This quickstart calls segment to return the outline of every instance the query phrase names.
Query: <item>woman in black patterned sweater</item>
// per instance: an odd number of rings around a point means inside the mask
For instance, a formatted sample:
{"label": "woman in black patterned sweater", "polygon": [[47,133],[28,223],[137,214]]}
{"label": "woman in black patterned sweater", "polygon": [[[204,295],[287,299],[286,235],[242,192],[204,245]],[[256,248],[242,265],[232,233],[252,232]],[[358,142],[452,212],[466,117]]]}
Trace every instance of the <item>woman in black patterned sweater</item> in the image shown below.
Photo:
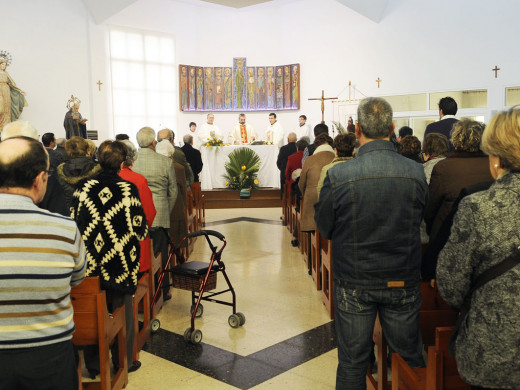
{"label": "woman in black patterned sweater", "polygon": [[[449,240],[440,254],[437,267],[437,282],[443,298],[453,307],[460,308],[476,278],[511,255],[520,253],[520,107],[514,107],[508,111],[497,114],[483,133],[481,149],[489,155],[489,169],[495,181],[489,189],[464,197],[455,216]],[[520,264],[512,268],[475,290],[471,297],[471,305],[468,313],[460,328],[456,341],[456,359],[460,376],[475,389],[520,389],[520,366],[517,359],[520,353]]]}
{"label": "woman in black patterned sweater", "polygon": [[[122,179],[118,174],[126,160],[128,151],[125,145],[118,141],[105,141],[100,145],[98,157],[102,172],[93,177],[79,182],[73,194],[72,207],[72,217],[76,222],[86,246],[88,262],[86,276],[99,276],[102,288],[107,290],[107,303],[111,312],[124,303],[126,315],[127,352],[130,372],[137,370],[140,366],[140,362],[132,362],[132,358],[134,338],[132,296],[135,292],[137,284],[137,274],[139,270],[140,248],[139,241],[144,239],[148,233],[148,227],[136,185]],[[99,373],[99,363],[96,350],[85,350],[86,365],[92,377]],[[112,350],[113,364],[118,365],[117,354]]]}

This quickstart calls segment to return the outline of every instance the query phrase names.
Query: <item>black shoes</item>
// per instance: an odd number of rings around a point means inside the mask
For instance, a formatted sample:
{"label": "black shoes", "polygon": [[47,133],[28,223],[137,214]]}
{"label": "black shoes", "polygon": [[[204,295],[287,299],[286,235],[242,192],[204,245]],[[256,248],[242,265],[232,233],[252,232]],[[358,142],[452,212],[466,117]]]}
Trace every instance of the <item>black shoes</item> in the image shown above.
{"label": "black shoes", "polygon": [[293,247],[297,247],[299,245],[299,241],[295,239],[293,239],[292,241],[291,239],[291,244]]}
{"label": "black shoes", "polygon": [[134,372],[138,370],[141,366],[141,362],[139,361],[134,361],[130,367],[129,365],[128,372],[129,373]]}

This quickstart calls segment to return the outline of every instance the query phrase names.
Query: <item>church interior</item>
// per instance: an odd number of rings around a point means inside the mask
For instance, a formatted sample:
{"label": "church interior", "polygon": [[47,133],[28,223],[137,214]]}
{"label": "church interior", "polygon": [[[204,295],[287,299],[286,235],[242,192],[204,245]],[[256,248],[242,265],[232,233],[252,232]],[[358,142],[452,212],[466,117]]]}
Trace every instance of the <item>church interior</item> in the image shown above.
{"label": "church interior", "polygon": [[[87,130],[97,131],[96,144],[126,132],[134,142],[137,131],[144,126],[174,129],[179,145],[191,122],[205,123],[207,113],[179,109],[179,64],[218,67],[232,66],[235,57],[245,57],[252,66],[300,64],[300,109],[274,111],[287,133],[298,127],[298,116],[305,114],[312,129],[322,118],[319,102],[308,99],[324,96],[336,98],[325,102],[324,121],[335,135],[334,121],[346,125],[361,99],[371,96],[385,97],[393,107],[395,127],[410,126],[421,141],[427,125],[439,119],[438,102],[442,96],[453,96],[459,103],[458,117],[475,119],[487,123],[496,112],[520,103],[519,53],[510,45],[516,35],[520,3],[506,0],[468,2],[445,0],[185,0],[28,0],[4,2],[1,47],[13,57],[7,69],[19,88],[23,90],[28,103],[19,119],[30,121],[41,135],[50,132],[64,138],[63,118],[70,95],[80,98],[82,116],[88,119]],[[204,315],[195,322],[204,335],[198,346],[185,341],[183,335],[190,322],[190,292],[173,288],[173,296],[157,316],[161,325],[138,355],[143,367],[129,375],[126,389],[334,389],[338,362],[334,323],[299,248],[291,246],[292,235],[282,221],[282,206],[262,208],[207,208],[205,227],[224,234],[228,245],[222,254],[237,295],[237,310],[244,313],[247,322],[235,329],[228,326],[228,309],[212,303],[204,303]],[[236,123],[239,111],[214,111],[215,123],[226,136]],[[263,138],[270,111],[246,110],[247,119]],[[189,257],[206,261],[211,254],[203,238],[198,238]],[[146,60],[147,50],[160,58],[153,68]]]}

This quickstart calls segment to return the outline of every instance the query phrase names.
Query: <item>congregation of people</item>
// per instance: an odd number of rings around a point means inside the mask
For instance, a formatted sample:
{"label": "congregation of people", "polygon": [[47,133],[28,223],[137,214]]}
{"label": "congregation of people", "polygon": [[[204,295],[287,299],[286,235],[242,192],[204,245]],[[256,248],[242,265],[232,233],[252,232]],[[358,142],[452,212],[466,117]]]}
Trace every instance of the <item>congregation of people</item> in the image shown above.
{"label": "congregation of people", "polygon": [[[412,369],[426,366],[419,317],[422,300],[421,281],[439,291],[444,301],[456,311],[460,311],[450,348],[456,360],[460,377],[473,389],[517,389],[520,385],[520,369],[516,360],[520,343],[518,332],[520,276],[520,242],[518,217],[520,168],[520,109],[515,107],[494,116],[487,127],[483,123],[470,119],[456,119],[457,103],[452,97],[445,97],[439,101],[440,120],[427,126],[422,143],[407,125],[395,132],[392,108],[383,98],[366,98],[359,104],[357,122],[349,132],[330,138],[325,124],[314,128],[315,141],[310,146],[290,135],[293,153],[284,157],[287,165],[278,167],[284,171],[285,193],[299,213],[291,243],[295,246],[308,245],[302,252],[308,257],[309,275],[312,265],[311,234],[317,234],[331,241],[334,313],[338,351],[336,389],[367,389],[366,373],[374,364],[373,332],[377,315],[390,352],[399,354]],[[297,240],[303,235],[309,235],[303,244]]]}
{"label": "congregation of people", "polygon": [[[290,242],[298,247],[301,235],[316,232],[331,241],[336,339],[338,348],[337,389],[366,389],[366,371],[372,362],[374,325],[377,315],[391,351],[399,354],[411,368],[425,367],[419,317],[421,302],[420,281],[436,286],[448,304],[459,311],[470,302],[453,346],[460,376],[474,389],[519,389],[520,369],[515,359],[520,350],[520,336],[517,331],[520,320],[520,269],[511,266],[475,289],[475,280],[509,258],[519,263],[520,109],[516,107],[493,116],[488,126],[471,119],[456,119],[457,103],[448,96],[439,102],[440,121],[428,125],[422,143],[408,126],[395,133],[392,108],[383,98],[366,98],[359,103],[357,123],[349,125],[346,132],[331,138],[327,124],[316,124],[312,135],[304,114],[300,116],[298,130],[285,135],[275,113],[269,113],[269,124],[262,141],[242,113],[227,138],[231,144],[242,145],[259,141],[279,146],[278,162],[282,194],[293,197],[302,216]],[[203,166],[199,148],[210,138],[224,139],[212,113],[200,128],[192,122],[182,140],[185,146],[177,147],[174,130],[144,127],[136,133],[137,148],[125,133],[98,145],[78,135],[58,140],[52,132],[41,136],[31,124],[22,120],[6,124],[1,134],[0,151],[0,278],[5,282],[0,315],[1,375],[8,388],[38,388],[37,382],[48,381],[56,389],[78,388],[77,351],[71,341],[74,328],[70,290],[86,277],[98,276],[107,296],[108,312],[125,307],[126,341],[128,372],[138,371],[142,363],[133,360],[135,324],[132,297],[142,274],[151,270],[151,253],[160,254],[165,268],[172,244],[178,263],[185,262],[180,240],[188,233],[185,214],[190,188],[200,187],[199,176]],[[86,368],[93,379],[101,370],[97,346],[83,347]],[[169,282],[163,283],[161,294],[165,302],[172,298]],[[112,348],[112,365],[116,370],[120,365],[116,343]]]}

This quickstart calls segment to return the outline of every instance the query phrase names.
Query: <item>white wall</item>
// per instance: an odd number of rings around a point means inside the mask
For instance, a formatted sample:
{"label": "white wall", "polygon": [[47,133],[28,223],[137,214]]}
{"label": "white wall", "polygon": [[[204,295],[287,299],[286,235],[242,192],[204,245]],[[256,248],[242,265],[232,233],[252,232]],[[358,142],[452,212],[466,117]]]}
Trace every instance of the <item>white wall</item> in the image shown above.
{"label": "white wall", "polygon": [[[389,95],[420,92],[483,88],[488,89],[488,111],[503,108],[505,86],[520,85],[520,77],[517,73],[520,53],[508,44],[516,35],[516,16],[520,10],[520,3],[505,0],[468,2],[445,0],[390,0],[381,23],[375,23],[333,0],[283,0],[238,10],[211,5],[195,6],[186,1],[164,0],[140,0],[106,21],[103,25],[94,25],[81,0],[26,0],[8,3],[4,8],[9,16],[0,27],[4,48],[13,54],[13,64],[8,70],[19,86],[26,91],[29,105],[22,116],[36,123],[39,129],[61,131],[66,101],[72,92],[83,100],[81,114],[90,119],[89,128],[100,130],[100,138],[113,137],[110,107],[107,29],[108,24],[173,34],[176,38],[178,63],[208,66],[230,66],[233,57],[244,56],[252,66],[301,63],[301,111],[279,112],[279,120],[287,131],[296,126],[298,114],[305,113],[314,125],[321,120],[320,103],[306,101],[310,97],[318,97],[323,88],[327,96],[334,96],[346,88],[349,80],[366,95]],[[182,134],[190,120],[202,124],[206,113],[178,113],[178,134]],[[238,113],[216,113],[216,122],[224,131],[235,123]],[[267,112],[248,114],[249,121],[262,133],[268,125]],[[331,103],[326,103],[326,120],[329,124],[333,116]],[[497,80],[491,70],[496,64],[502,69]],[[95,83],[99,80],[105,83],[100,93]],[[383,80],[380,89],[375,81],[379,76]]]}

